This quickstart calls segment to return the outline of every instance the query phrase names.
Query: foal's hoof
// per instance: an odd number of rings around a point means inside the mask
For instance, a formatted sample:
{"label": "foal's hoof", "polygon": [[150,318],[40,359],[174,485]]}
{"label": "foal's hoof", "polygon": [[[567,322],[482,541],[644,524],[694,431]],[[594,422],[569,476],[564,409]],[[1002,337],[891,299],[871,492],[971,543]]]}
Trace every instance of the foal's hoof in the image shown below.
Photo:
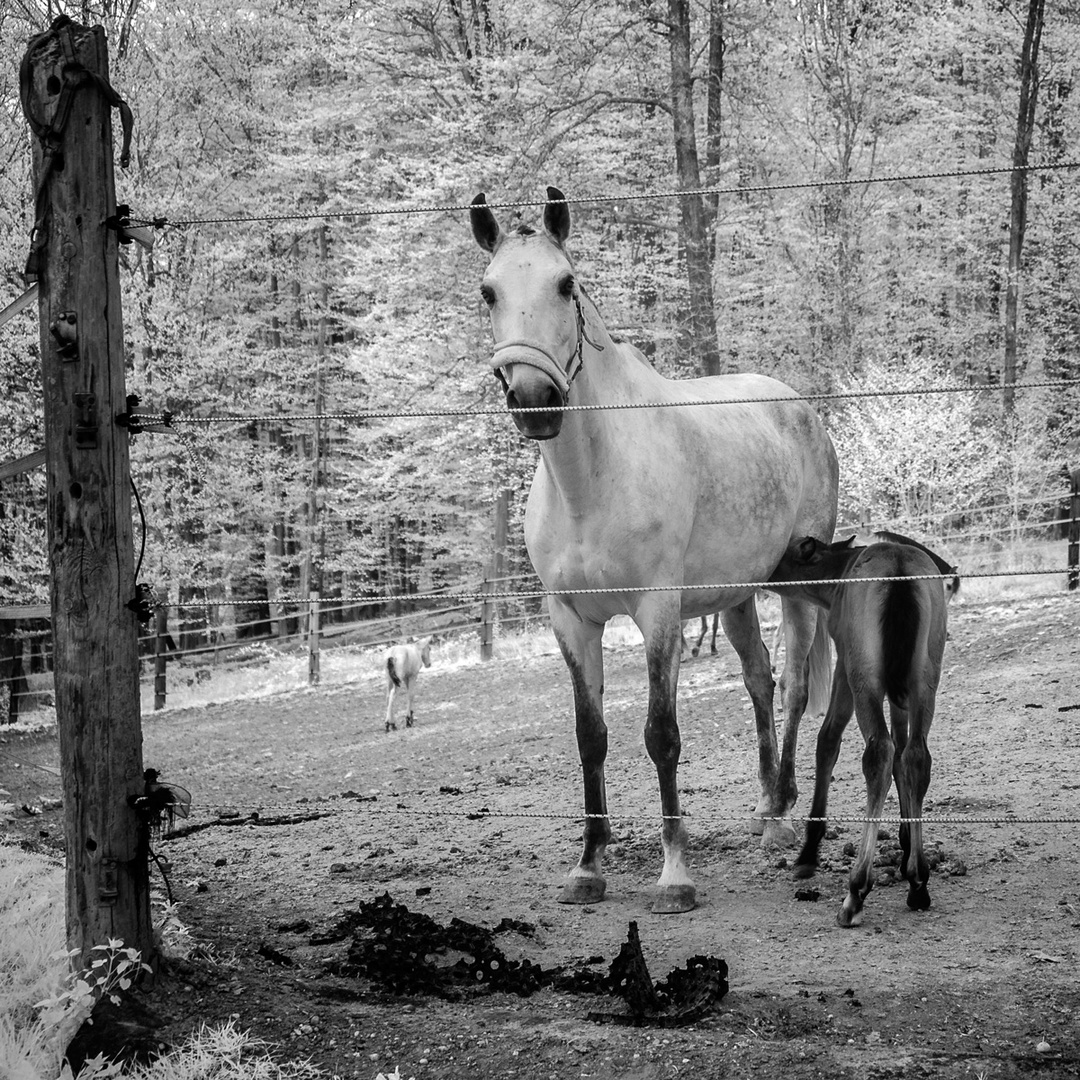
{"label": "foal's hoof", "polygon": [[763,821],[764,827],[762,834],[762,847],[789,848],[795,846],[798,840],[794,829],[789,818],[779,819],[773,818]]}
{"label": "foal's hoof", "polygon": [[810,879],[815,876],[817,869],[817,865],[813,863],[803,863],[801,862],[796,864],[793,870],[793,878],[800,880]]}
{"label": "foal's hoof", "polygon": [[564,883],[558,899],[558,903],[584,905],[597,903],[603,900],[606,889],[606,882],[602,877],[580,875],[568,877]]}
{"label": "foal's hoof", "polygon": [[669,885],[660,887],[651,909],[652,914],[666,914],[683,913],[693,910],[696,906],[696,887],[690,883],[679,885]]}
{"label": "foal's hoof", "polygon": [[926,884],[911,885],[907,898],[907,905],[911,910],[923,911],[928,909],[931,905],[931,899]]}

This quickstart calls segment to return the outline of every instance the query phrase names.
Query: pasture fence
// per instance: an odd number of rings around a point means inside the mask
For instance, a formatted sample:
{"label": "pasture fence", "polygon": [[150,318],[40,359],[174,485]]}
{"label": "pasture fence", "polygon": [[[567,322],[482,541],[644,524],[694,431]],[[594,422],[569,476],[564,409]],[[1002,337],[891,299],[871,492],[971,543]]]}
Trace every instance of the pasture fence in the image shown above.
{"label": "pasture fence", "polygon": [[[47,431],[59,433],[46,447],[55,652],[62,661],[57,706],[64,788],[73,803],[66,815],[68,943],[88,955],[95,942],[117,935],[150,956],[148,868],[148,821],[139,817],[142,763],[138,704],[131,693],[138,676],[137,624],[156,614],[137,580],[130,516],[131,491],[127,436],[150,425],[176,430],[177,424],[251,422],[270,418],[152,416],[138,412],[125,391],[117,243],[133,239],[138,220],[161,229],[168,218],[132,219],[127,207],[117,207],[114,189],[110,106],[119,107],[126,129],[120,165],[127,165],[132,113],[109,86],[107,49],[102,28],[88,29],[63,16],[29,43],[20,74],[24,112],[34,136],[35,213],[27,275],[41,280],[38,298]],[[1080,161],[830,181],[737,187],[731,193],[915,180],[939,177],[1073,168]],[[309,587],[297,603],[306,616],[310,683],[319,682],[320,595]],[[469,207],[392,207],[328,214],[187,219],[187,225],[465,209]],[[488,611],[497,600],[547,596],[546,591],[496,592],[497,567],[491,567],[478,598]],[[723,188],[634,194],[605,200],[686,197]],[[382,411],[338,415],[317,411],[305,420],[378,418]],[[357,605],[382,604],[396,598],[362,596],[338,601]],[[55,54],[66,58],[62,81],[53,73]],[[155,640],[155,665],[164,665],[160,633]],[[423,410],[413,416],[448,416],[451,410]],[[247,606],[255,601],[226,599],[217,606]],[[761,588],[768,582],[700,588]],[[433,594],[407,594],[409,603],[435,598]],[[576,593],[641,591],[632,589],[571,590]],[[1032,384],[1061,387],[1080,379]],[[440,600],[465,601],[465,594],[443,595]],[[93,574],[84,570],[88,558],[97,566]],[[814,401],[835,395],[807,395]]]}
{"label": "pasture fence", "polygon": [[[409,796],[392,795],[393,803],[378,804],[378,796],[344,796],[293,803],[262,803],[250,806],[230,806],[226,812],[207,816],[166,832],[162,839],[177,839],[212,827],[291,825],[300,821],[337,817],[390,816],[406,818],[450,819],[476,821],[506,819],[581,822],[591,819],[602,819],[640,829],[658,820],[691,820],[699,827],[745,823],[751,816],[749,811],[685,812],[681,815],[656,815],[645,822],[635,814],[601,814],[547,810],[501,810],[482,805],[473,809],[434,809],[409,805],[401,800]],[[824,816],[791,814],[791,820],[802,823],[903,825],[908,824],[966,827],[970,826],[1080,825],[1080,816],[1071,815],[961,814],[930,813],[919,816],[831,813]],[[348,806],[325,806],[325,802],[338,800],[352,804]],[[764,816],[758,820],[780,821],[784,818]]]}
{"label": "pasture fence", "polygon": [[[980,167],[929,172],[841,178],[816,178],[811,180],[734,186],[664,189],[649,192],[617,194],[607,193],[573,197],[486,202],[490,209],[520,209],[559,205],[615,204],[629,202],[680,200],[695,197],[740,196],[790,191],[905,183],[938,179],[960,179],[980,176],[1024,174],[1080,168],[1080,160]],[[149,216],[130,215],[131,225],[157,229],[212,225],[271,223],[291,221],[321,221],[419,214],[451,214],[471,211],[472,204],[427,204],[404,206],[398,205],[373,205],[335,211],[294,212],[273,214],[216,216],[172,219],[165,215]]]}

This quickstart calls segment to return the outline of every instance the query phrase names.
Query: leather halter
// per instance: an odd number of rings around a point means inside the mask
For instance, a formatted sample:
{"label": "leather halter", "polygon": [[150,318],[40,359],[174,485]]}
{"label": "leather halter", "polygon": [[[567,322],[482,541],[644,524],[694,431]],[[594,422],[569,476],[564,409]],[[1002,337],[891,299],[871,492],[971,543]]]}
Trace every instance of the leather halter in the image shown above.
{"label": "leather halter", "polygon": [[564,405],[568,399],[570,386],[583,367],[583,347],[586,342],[600,352],[604,347],[592,341],[586,333],[584,315],[579,295],[576,290],[573,297],[576,310],[577,342],[575,350],[564,365],[560,364],[550,351],[538,342],[526,339],[508,339],[498,343],[493,348],[492,357],[494,373],[508,394],[510,389],[498,358],[498,353],[511,348],[524,348],[534,355],[516,359],[512,362],[534,367],[547,375],[560,391]]}

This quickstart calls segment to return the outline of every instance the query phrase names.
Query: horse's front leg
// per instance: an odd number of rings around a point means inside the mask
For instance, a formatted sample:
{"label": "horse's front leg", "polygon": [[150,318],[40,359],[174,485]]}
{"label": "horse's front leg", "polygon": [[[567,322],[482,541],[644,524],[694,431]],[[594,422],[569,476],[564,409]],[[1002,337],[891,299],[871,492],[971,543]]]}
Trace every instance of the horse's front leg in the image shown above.
{"label": "horse's front leg", "polygon": [[767,653],[761,637],[755,601],[753,597],[721,612],[722,627],[740,659],[745,686],[750,695],[754,710],[759,748],[759,777],[762,794],[751,821],[751,832],[763,834],[763,844],[790,846],[795,842],[794,830],[787,816],[790,806],[785,793],[781,791],[780,760],[774,725],[773,706],[774,683]]}
{"label": "horse's front leg", "polygon": [[817,738],[814,790],[804,841],[794,869],[794,876],[799,879],[812,877],[817,869],[820,844],[826,833],[826,820],[829,790],[844,731],[853,713],[854,705],[843,657],[838,657],[833,680],[830,704]]}
{"label": "horse's front leg", "polygon": [[607,886],[602,873],[602,860],[611,835],[607,807],[604,767],[607,751],[607,729],[603,715],[603,667],[601,642],[604,625],[583,621],[556,597],[552,597],[550,607],[552,625],[570,673],[574,696],[577,740],[582,770],[585,818],[583,850],[578,865],[570,872],[558,899],[560,903],[587,904],[602,900]]}
{"label": "horse's front leg", "polygon": [[664,864],[652,909],[652,913],[678,913],[692,910],[696,905],[696,890],[685,865],[687,834],[683,821],[677,783],[677,769],[681,751],[681,740],[677,722],[676,699],[680,657],[681,626],[678,608],[670,595],[652,605],[646,604],[639,610],[636,619],[645,639],[649,684],[648,714],[644,733],[646,748],[657,770],[661,800]]}

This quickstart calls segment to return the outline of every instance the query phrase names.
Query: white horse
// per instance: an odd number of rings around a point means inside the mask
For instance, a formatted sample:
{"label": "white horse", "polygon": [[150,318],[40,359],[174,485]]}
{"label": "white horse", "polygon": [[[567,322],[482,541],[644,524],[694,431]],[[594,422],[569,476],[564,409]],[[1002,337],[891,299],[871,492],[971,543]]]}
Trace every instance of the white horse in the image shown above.
{"label": "white horse", "polygon": [[394,715],[399,692],[405,692],[407,705],[406,728],[414,725],[413,703],[417,678],[422,667],[431,667],[431,638],[416,643],[400,644],[390,649],[386,657],[388,699],[385,731],[396,730]]}
{"label": "white horse", "polygon": [[611,835],[604,772],[608,733],[603,715],[602,630],[612,616],[628,613],[643,633],[650,689],[644,740],[659,780],[664,861],[653,911],[678,912],[693,909],[697,896],[683,859],[687,840],[676,777],[681,748],[676,712],[682,620],[720,610],[725,632],[739,655],[756,717],[762,797],[757,810],[767,842],[794,843],[789,814],[797,794],[793,763],[799,721],[807,704],[811,676],[829,685],[828,632],[811,602],[785,597],[790,633],[789,689],[783,755],[778,752],[773,716],[773,679],[758,625],[753,589],[735,584],[767,580],[794,537],[832,534],[836,518],[838,466],[831,442],[813,408],[788,387],[770,378],[745,374],[675,381],[660,375],[637,349],[612,337],[577,279],[565,246],[571,219],[561,191],[549,187],[542,233],[524,225],[504,234],[482,194],[472,201],[473,238],[491,256],[481,287],[496,338],[492,363],[520,433],[539,442],[540,459],[526,506],[525,541],[535,569],[550,595],[550,619],[572,679],[586,818],[583,850],[559,900],[586,905],[604,897],[602,858]]}

